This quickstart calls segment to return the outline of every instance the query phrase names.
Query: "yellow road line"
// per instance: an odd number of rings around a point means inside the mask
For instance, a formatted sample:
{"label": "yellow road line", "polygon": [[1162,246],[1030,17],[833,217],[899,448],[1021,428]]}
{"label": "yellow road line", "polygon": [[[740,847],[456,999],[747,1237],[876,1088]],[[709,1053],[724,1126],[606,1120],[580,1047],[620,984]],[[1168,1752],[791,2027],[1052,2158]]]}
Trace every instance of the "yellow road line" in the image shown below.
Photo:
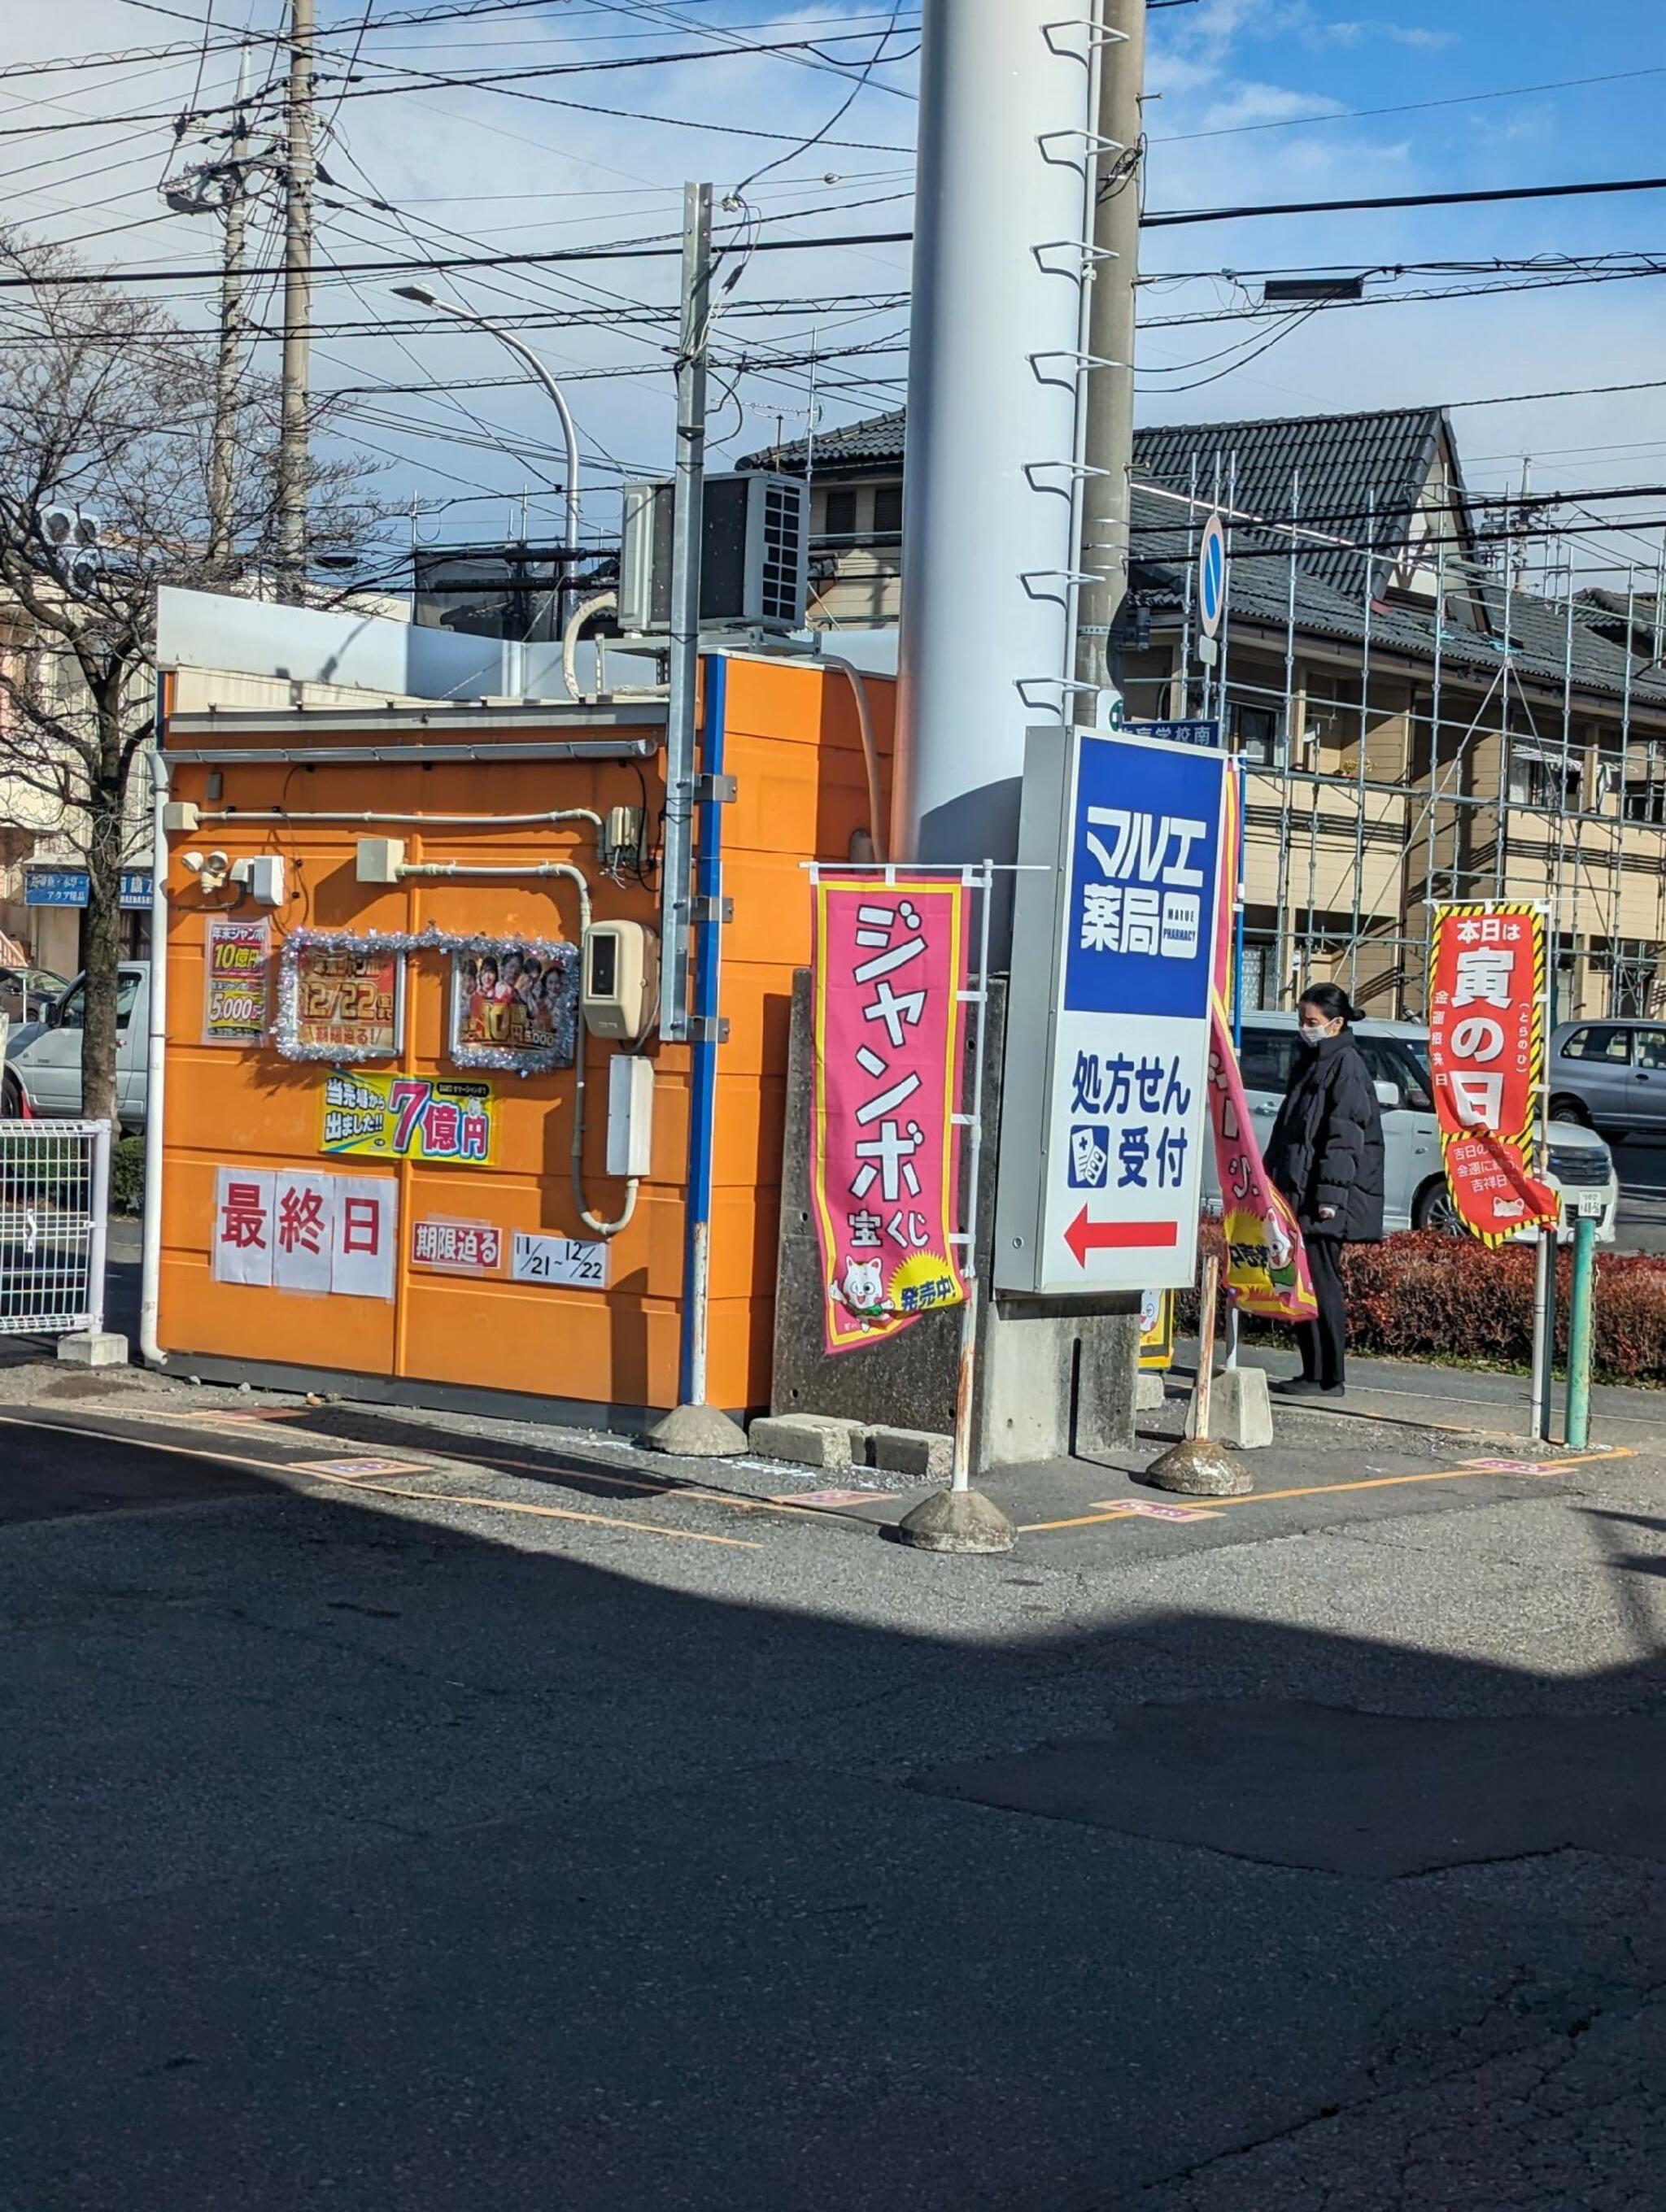
{"label": "yellow road line", "polygon": [[[1236,1498],[1213,1498],[1206,1500],[1209,1511],[1286,1499],[1353,1492],[1383,1487],[1479,1479],[1509,1480],[1510,1476],[1495,1468],[1463,1468],[1253,1492]],[[1099,1510],[1065,1519],[1019,1525],[1018,1534],[1044,1533],[1129,1520],[1124,1505],[1114,1510]],[[1630,1448],[1616,1447],[1544,1463],[1551,1473],[1584,1464],[1637,1455]]]}
{"label": "yellow road line", "polygon": [[[356,1495],[377,1494],[432,1504],[440,1503],[615,1528],[668,1539],[757,1550],[764,1547],[757,1542],[629,1521],[613,1516],[550,1506],[443,1493],[433,1493],[370,1483],[361,1478],[325,1475],[278,1461],[264,1461],[147,1439],[129,1439],[144,1449],[234,1467],[241,1471],[266,1475],[301,1474],[305,1480],[344,1487]],[[0,1410],[0,1423],[25,1426],[83,1439],[100,1437],[99,1430],[18,1415],[8,1410]]]}

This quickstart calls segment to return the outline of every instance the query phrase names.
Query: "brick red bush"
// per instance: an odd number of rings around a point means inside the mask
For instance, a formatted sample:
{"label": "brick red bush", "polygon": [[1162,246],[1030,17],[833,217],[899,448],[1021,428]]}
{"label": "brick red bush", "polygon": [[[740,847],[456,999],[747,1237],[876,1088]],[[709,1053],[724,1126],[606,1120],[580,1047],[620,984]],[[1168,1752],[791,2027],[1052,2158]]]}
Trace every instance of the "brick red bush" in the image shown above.
{"label": "brick red bush", "polygon": [[[1474,1239],[1432,1232],[1404,1232],[1376,1245],[1349,1246],[1344,1253],[1351,1349],[1401,1358],[1448,1358],[1513,1366],[1530,1364],[1535,1255],[1530,1247],[1511,1245],[1492,1251]],[[1651,1255],[1598,1253],[1594,1360],[1597,1373],[1612,1380],[1666,1382],[1666,1261]],[[1566,1354],[1572,1274],[1572,1249],[1558,1253],[1558,1353]],[[1288,1332],[1250,1322],[1245,1333],[1287,1335]],[[1183,1316],[1195,1327],[1195,1300]]]}

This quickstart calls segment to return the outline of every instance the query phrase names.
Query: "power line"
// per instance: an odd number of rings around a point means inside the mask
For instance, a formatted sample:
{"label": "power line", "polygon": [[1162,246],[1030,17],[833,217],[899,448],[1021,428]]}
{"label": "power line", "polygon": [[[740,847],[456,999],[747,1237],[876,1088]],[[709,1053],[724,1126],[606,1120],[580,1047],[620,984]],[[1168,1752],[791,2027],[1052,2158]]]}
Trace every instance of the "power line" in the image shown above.
{"label": "power line", "polygon": [[1141,215],[1141,227],[1156,228],[1189,226],[1223,221],[1313,214],[1402,210],[1604,195],[1666,189],[1666,177],[1330,200],[1248,205]]}

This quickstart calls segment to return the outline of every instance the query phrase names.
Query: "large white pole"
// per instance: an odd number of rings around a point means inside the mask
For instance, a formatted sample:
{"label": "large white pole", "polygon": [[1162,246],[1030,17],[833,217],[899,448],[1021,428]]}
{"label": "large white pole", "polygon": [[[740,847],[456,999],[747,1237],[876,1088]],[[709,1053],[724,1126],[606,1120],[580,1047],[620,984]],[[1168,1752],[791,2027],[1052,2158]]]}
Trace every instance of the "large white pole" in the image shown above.
{"label": "large white pole", "polygon": [[1013,858],[1025,729],[1058,717],[1069,665],[1068,609],[1076,558],[1073,485],[1083,266],[1084,163],[1091,158],[1090,9],[1061,9],[1056,0],[925,0],[905,484],[899,702],[891,848],[895,858],[950,861]]}

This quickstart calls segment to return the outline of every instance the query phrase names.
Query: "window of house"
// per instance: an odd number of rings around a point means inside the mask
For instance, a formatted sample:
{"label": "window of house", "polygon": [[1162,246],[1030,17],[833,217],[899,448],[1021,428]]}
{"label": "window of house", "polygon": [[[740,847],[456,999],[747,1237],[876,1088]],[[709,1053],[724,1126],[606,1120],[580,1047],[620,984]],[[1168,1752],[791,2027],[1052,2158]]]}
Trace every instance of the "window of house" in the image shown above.
{"label": "window of house", "polygon": [[881,485],[876,488],[873,496],[873,527],[876,537],[900,536],[903,526],[903,486],[899,483]]}
{"label": "window of house", "polygon": [[1651,778],[1628,780],[1624,787],[1622,807],[1624,818],[1629,821],[1657,825],[1666,824],[1666,782],[1657,782]]}
{"label": "window of house", "polygon": [[1243,1009],[1246,1012],[1269,1010],[1274,1004],[1274,983],[1276,948],[1275,942],[1246,936],[1243,950],[1242,983]]}
{"label": "window of house", "polygon": [[1621,939],[1608,961],[1611,975],[1610,1012],[1618,1017],[1645,1017],[1650,1012],[1659,966],[1659,949],[1648,940]]}
{"label": "window of house", "polygon": [[1583,783],[1583,763],[1577,755],[1570,755],[1565,764],[1559,750],[1554,755],[1517,747],[1511,750],[1507,794],[1511,804],[1547,809],[1561,805],[1576,808],[1580,805]]}
{"label": "window of house", "polygon": [[856,527],[856,495],[854,489],[830,490],[824,495],[824,532],[828,537],[846,541],[854,537]]}
{"label": "window of house", "polygon": [[1228,726],[1239,753],[1249,763],[1270,765],[1277,763],[1279,757],[1279,718],[1274,709],[1234,701],[1228,705]]}

